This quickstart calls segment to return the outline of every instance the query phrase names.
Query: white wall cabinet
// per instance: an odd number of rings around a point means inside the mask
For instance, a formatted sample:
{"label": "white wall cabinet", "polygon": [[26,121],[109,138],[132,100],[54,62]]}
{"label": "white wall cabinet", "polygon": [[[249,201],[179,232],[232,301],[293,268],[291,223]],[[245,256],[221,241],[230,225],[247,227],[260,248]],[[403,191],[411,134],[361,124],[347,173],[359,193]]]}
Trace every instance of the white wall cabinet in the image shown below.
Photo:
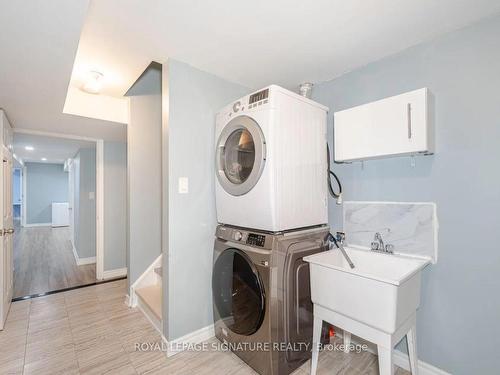
{"label": "white wall cabinet", "polygon": [[346,162],[395,156],[430,154],[434,153],[434,140],[432,115],[429,100],[429,91],[425,88],[417,90],[362,105],[334,113],[334,130],[335,162]]}

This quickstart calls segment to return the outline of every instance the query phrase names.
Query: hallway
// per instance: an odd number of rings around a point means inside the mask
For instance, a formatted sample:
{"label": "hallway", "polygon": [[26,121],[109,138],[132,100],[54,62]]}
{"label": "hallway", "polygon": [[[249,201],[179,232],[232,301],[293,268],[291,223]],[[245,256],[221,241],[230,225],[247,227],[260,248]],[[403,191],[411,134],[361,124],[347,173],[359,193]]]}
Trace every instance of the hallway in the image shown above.
{"label": "hallway", "polygon": [[24,301],[13,302],[5,330],[0,332],[0,374],[119,374],[135,374],[161,365],[167,360],[161,352],[135,353],[133,342],[159,340],[158,335],[140,312],[135,309],[129,309],[124,303],[126,280],[116,281]]}
{"label": "hallway", "polygon": [[54,228],[50,227],[21,227],[17,221],[15,227],[16,231],[14,237],[14,298],[77,286],[96,282],[95,269],[95,264],[91,264],[78,266],[74,257],[70,237],[70,231],[69,227]]}

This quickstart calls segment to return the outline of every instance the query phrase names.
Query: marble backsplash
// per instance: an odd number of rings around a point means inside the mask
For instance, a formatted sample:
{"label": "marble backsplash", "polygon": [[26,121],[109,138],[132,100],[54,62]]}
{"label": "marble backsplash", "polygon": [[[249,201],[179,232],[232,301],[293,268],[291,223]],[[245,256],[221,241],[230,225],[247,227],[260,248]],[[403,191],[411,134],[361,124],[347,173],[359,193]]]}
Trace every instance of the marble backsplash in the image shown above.
{"label": "marble backsplash", "polygon": [[433,263],[437,262],[438,226],[436,203],[384,202],[374,202],[346,201],[343,205],[343,227],[346,234],[346,243],[349,245],[369,248],[376,232],[381,234],[385,244],[394,244],[394,253],[430,258]]}

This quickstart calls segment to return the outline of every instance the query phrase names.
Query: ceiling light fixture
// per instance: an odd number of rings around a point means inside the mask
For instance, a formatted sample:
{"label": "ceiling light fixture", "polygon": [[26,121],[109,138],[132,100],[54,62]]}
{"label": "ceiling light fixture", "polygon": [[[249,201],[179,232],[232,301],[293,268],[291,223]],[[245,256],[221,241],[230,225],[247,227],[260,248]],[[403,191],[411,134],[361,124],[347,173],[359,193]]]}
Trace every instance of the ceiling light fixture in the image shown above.
{"label": "ceiling light fixture", "polygon": [[90,71],[82,87],[82,90],[88,93],[93,94],[99,94],[102,87],[102,84],[103,74],[99,72],[95,71]]}
{"label": "ceiling light fixture", "polygon": [[34,147],[32,146],[25,146],[25,150],[29,151],[33,151],[34,149]]}
{"label": "ceiling light fixture", "polygon": [[41,157],[41,161],[47,161],[47,158],[43,157],[42,159]]}

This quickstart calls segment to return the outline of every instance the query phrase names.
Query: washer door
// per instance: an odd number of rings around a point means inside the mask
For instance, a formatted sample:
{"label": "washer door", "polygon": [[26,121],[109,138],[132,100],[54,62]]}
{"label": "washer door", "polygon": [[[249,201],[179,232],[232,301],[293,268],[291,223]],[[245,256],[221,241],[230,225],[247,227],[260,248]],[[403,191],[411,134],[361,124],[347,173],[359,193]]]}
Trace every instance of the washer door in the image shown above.
{"label": "washer door", "polygon": [[223,129],[217,143],[216,157],[217,177],[224,190],[230,194],[236,196],[242,195],[250,191],[257,183],[262,173],[264,167],[266,156],[265,140],[262,132],[256,121],[249,117],[244,115],[233,118]]}
{"label": "washer door", "polygon": [[257,331],[261,325],[264,317],[265,309],[265,294],[262,282],[258,272],[246,254],[240,250],[234,248],[230,248],[223,251],[216,260],[213,270],[212,282],[212,286],[214,306],[220,318],[230,330],[238,334],[247,336],[251,335]]}

